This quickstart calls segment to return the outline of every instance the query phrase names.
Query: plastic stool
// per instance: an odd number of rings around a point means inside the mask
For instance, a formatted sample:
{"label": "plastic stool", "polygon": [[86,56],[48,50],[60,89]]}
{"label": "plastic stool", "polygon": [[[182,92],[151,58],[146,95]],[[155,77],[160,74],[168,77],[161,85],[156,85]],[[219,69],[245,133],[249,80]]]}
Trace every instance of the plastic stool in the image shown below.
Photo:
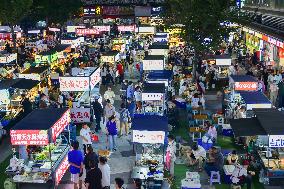
{"label": "plastic stool", "polygon": [[217,183],[221,184],[220,175],[219,171],[211,171],[210,180],[210,187],[213,183]]}

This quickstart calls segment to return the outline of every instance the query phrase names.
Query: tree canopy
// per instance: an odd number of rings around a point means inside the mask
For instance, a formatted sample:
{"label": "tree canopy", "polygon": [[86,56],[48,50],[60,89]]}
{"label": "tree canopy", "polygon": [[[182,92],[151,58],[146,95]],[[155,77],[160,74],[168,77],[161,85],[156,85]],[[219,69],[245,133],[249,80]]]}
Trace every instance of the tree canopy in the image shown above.
{"label": "tree canopy", "polygon": [[165,12],[164,16],[166,27],[170,27],[174,24],[180,24],[184,25],[182,35],[185,41],[189,42],[195,49],[197,51],[202,52],[210,50],[214,50],[218,49],[224,38],[228,38],[230,33],[236,30],[236,28],[229,26],[229,23],[238,23],[244,18],[236,4],[236,1],[230,0],[166,0],[166,3],[164,7]]}
{"label": "tree canopy", "polygon": [[33,3],[33,0],[0,0],[1,9],[0,12],[0,20],[2,23],[12,25],[12,26],[18,24],[24,17],[24,16],[28,14]]}
{"label": "tree canopy", "polygon": [[71,17],[79,11],[81,6],[82,6],[82,2],[79,0],[34,0],[34,1],[32,9],[33,10],[31,16],[38,21],[39,20],[47,20],[49,24],[53,23],[58,24],[56,23],[61,23],[61,24],[65,22]]}

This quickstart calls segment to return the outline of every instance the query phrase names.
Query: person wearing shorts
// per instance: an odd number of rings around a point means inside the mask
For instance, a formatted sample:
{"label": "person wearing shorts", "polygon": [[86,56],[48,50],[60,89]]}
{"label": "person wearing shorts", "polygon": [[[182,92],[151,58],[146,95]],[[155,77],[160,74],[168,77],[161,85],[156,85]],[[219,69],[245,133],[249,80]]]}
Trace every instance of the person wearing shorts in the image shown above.
{"label": "person wearing shorts", "polygon": [[79,143],[80,142],[76,141],[74,143],[73,141],[72,148],[73,148],[68,154],[68,160],[70,165],[71,181],[73,184],[74,182],[74,189],[78,189],[79,187],[80,173],[83,173],[83,154],[79,149]]}

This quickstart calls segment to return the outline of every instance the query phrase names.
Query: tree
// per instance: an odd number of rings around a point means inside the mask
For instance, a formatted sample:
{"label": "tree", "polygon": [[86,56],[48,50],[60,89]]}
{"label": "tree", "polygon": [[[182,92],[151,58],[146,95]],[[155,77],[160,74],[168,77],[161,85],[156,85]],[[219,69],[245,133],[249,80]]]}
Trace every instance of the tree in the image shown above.
{"label": "tree", "polygon": [[34,19],[39,20],[45,20],[47,21],[49,25],[53,23],[58,24],[62,24],[67,21],[67,20],[73,16],[78,13],[78,12],[82,6],[82,2],[79,0],[34,0],[34,3],[32,9],[33,10],[31,15]]}
{"label": "tree", "polygon": [[12,35],[14,51],[16,48],[16,34],[14,33],[14,29],[15,25],[19,23],[29,12],[33,2],[33,0],[0,0],[1,9],[0,12],[0,21],[4,24],[6,24],[10,26]]}
{"label": "tree", "polygon": [[237,28],[231,27],[228,23],[239,23],[244,21],[245,17],[237,6],[236,1],[232,0],[166,0],[164,7],[164,18],[166,25],[166,27],[170,27],[174,24],[182,24],[183,33],[182,34],[183,39],[191,45],[194,49],[197,57],[202,56],[206,52],[219,49],[220,45],[224,39],[229,37],[230,33],[236,31]]}

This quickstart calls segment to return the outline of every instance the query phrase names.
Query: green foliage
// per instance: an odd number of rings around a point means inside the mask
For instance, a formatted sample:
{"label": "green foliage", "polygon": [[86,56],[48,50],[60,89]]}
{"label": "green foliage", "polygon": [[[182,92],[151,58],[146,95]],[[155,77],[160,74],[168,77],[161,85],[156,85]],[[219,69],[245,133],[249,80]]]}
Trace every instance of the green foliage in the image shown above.
{"label": "green foliage", "polygon": [[[241,12],[236,5],[236,2],[232,0],[166,0],[166,5],[164,6],[165,12],[164,16],[166,24],[166,27],[170,27],[174,24],[180,24],[184,25],[183,29],[184,29],[183,37],[185,41],[189,42],[197,51],[201,52],[218,49],[224,38],[229,36],[229,32],[233,32],[237,29],[231,27],[227,25],[221,25],[221,23],[228,22],[235,23],[239,23],[245,19]],[[209,38],[213,41],[206,43],[204,43],[204,40]]]}
{"label": "green foliage", "polygon": [[1,10],[0,11],[0,22],[4,24],[15,25],[28,14],[32,5],[33,1],[34,0],[0,0]]}
{"label": "green foliage", "polygon": [[33,10],[31,16],[32,17],[37,20],[47,20],[49,24],[49,25],[53,23],[55,24],[59,23],[61,24],[65,22],[74,15],[78,13],[82,5],[81,1],[79,0],[34,0],[34,3],[32,9]]}

